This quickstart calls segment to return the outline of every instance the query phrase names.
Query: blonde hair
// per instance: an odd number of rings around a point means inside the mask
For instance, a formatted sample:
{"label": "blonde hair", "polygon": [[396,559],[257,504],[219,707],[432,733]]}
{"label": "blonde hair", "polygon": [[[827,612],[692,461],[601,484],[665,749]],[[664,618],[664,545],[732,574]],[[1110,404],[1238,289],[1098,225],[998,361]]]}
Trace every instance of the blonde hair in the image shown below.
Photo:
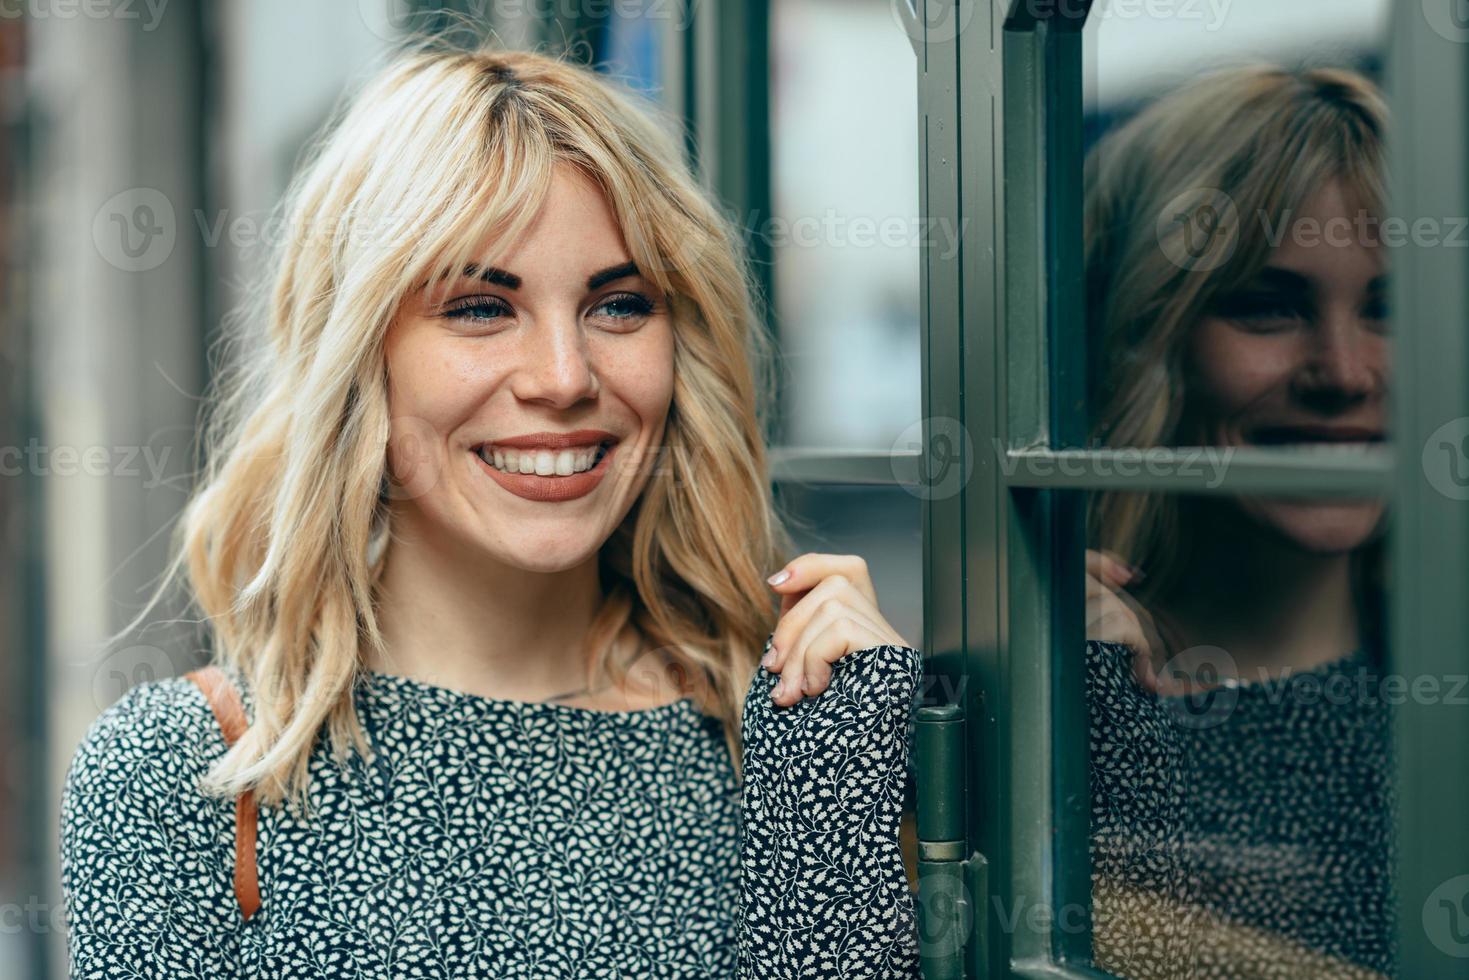
{"label": "blonde hair", "polygon": [[254,698],[253,724],[201,783],[206,792],[228,796],[253,787],[262,803],[306,803],[309,758],[324,722],[338,762],[351,747],[370,753],[352,698],[368,646],[382,650],[373,592],[391,535],[386,447],[391,433],[382,338],[407,292],[478,259],[472,252],[485,239],[507,243],[533,219],[557,163],[571,163],[602,187],[638,268],[671,297],[674,387],[662,456],[635,505],[598,554],[605,595],[583,652],[595,678],[621,672],[608,655],[616,638],[633,628],[666,653],[707,712],[720,718],[737,773],[741,705],[777,611],[763,577],[788,557],[791,543],[772,502],[761,423],[769,411],[773,352],[757,317],[756,300],[735,231],[688,172],[677,137],[660,126],[656,111],[584,67],[545,55],[491,49],[454,49],[430,40],[405,51],[368,83],[318,139],[285,197],[286,240],[272,273],[259,352],[222,382],[207,425],[208,464],[175,532],[177,552],[159,593],[186,567],[187,584],[215,641],[215,661],[240,670]]}
{"label": "blonde hair", "polygon": [[[1384,200],[1385,103],[1372,82],[1353,71],[1322,67],[1291,71],[1276,66],[1252,65],[1209,74],[1156,102],[1100,141],[1086,161],[1084,223],[1091,396],[1099,410],[1094,414],[1093,443],[1111,447],[1175,446],[1197,437],[1181,431],[1186,405],[1185,350],[1190,331],[1219,296],[1254,278],[1270,259],[1270,234],[1326,182],[1341,179],[1350,202],[1380,222]],[[1147,571],[1144,595],[1159,595],[1170,585],[1187,548],[1177,498],[1158,493],[1106,492],[1092,497],[1089,520],[1092,543]],[[1197,247],[1203,208],[1210,209],[1202,247]]]}

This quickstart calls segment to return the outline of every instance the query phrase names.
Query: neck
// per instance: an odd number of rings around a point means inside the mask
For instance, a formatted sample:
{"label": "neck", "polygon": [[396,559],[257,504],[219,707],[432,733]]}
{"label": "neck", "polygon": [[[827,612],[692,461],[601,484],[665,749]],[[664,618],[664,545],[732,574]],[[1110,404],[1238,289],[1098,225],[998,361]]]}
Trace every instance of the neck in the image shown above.
{"label": "neck", "polygon": [[540,702],[581,689],[588,681],[581,649],[601,600],[596,554],[576,567],[556,572],[529,572],[503,563],[437,534],[410,510],[394,515],[393,533],[378,590],[378,614],[387,656],[368,655],[367,669],[398,675],[487,697]]}
{"label": "neck", "polygon": [[1226,501],[1197,501],[1197,512],[1186,520],[1192,531],[1192,550],[1169,592],[1157,602],[1184,647],[1207,645],[1222,648],[1230,654],[1243,681],[1312,669],[1346,654],[1361,644],[1361,629],[1354,590],[1352,553],[1322,554],[1305,551]]}

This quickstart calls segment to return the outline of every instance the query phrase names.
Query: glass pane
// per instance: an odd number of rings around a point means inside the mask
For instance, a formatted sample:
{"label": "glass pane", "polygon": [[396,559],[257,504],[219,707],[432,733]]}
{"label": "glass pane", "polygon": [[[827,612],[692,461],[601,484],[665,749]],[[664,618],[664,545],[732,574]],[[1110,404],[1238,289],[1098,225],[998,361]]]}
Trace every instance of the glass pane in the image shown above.
{"label": "glass pane", "polygon": [[1391,735],[1393,705],[1408,697],[1464,697],[1450,678],[1402,678],[1387,673],[1385,508],[1380,501],[1302,500],[1098,493],[1089,498],[1089,540],[1082,602],[1086,635],[1094,963],[1123,978],[1366,976],[1393,973]]}
{"label": "glass pane", "polygon": [[920,414],[919,279],[920,247],[954,248],[918,220],[917,69],[909,39],[896,23],[890,0],[780,0],[771,6],[772,195],[774,215],[750,231],[767,237],[774,255],[774,311],[787,371],[782,441],[789,445],[886,450]]}
{"label": "glass pane", "polygon": [[785,517],[800,554],[809,551],[837,554],[858,554],[866,560],[883,617],[904,638],[921,649],[923,637],[921,502],[919,498],[898,487],[841,486],[808,486],[785,482],[776,485],[778,506]]}
{"label": "glass pane", "polygon": [[[1220,6],[1116,2],[1100,6],[1085,29],[1085,240],[1089,443],[1095,446],[1284,446],[1377,442],[1386,438],[1390,246],[1410,233],[1410,223],[1386,214],[1384,204],[1386,111],[1380,87],[1390,0],[1243,0]],[[1442,221],[1434,234],[1449,235],[1451,226]]]}
{"label": "glass pane", "polygon": [[665,88],[665,45],[674,37],[673,30],[681,25],[676,4],[665,6],[653,0],[624,0],[608,12],[606,19],[600,23],[596,36],[596,49],[592,63],[598,70],[619,79],[626,85],[655,100],[664,100],[670,107],[678,108],[677,100],[670,100]]}

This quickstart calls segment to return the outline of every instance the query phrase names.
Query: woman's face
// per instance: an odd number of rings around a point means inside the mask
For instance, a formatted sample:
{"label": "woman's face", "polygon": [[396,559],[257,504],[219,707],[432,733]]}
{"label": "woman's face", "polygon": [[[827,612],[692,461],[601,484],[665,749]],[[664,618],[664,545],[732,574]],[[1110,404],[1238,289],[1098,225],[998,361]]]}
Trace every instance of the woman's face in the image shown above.
{"label": "woman's face", "polygon": [[598,185],[573,168],[559,163],[545,201],[533,222],[493,269],[482,262],[448,287],[408,295],[385,337],[390,411],[394,422],[387,459],[396,483],[392,507],[439,546],[469,549],[520,569],[548,572],[574,567],[596,552],[625,517],[646,482],[657,447],[662,441],[673,389],[673,337],[667,298],[635,268],[613,214]]}
{"label": "woman's face", "polygon": [[[1390,346],[1387,334],[1385,266],[1381,248],[1351,212],[1339,183],[1327,183],[1288,220],[1267,264],[1254,281],[1221,298],[1194,331],[1188,353],[1189,418],[1206,445],[1241,446],[1378,442],[1385,438]],[[1245,498],[1239,504],[1247,513],[1307,550],[1325,553],[1352,550],[1371,538],[1383,515],[1382,501],[1268,500]]]}

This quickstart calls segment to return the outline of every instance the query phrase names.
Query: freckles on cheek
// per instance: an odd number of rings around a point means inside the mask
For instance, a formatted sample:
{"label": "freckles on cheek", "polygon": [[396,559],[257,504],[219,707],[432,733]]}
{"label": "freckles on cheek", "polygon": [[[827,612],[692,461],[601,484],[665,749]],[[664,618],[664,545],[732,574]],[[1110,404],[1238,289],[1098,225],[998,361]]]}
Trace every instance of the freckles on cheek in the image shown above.
{"label": "freckles on cheek", "polygon": [[674,386],[673,351],[671,338],[651,338],[649,343],[630,345],[598,353],[599,371],[603,381],[612,385],[634,407],[638,414],[649,420],[664,414],[671,403]]}
{"label": "freckles on cheek", "polygon": [[485,366],[463,356],[444,344],[409,340],[393,351],[389,364],[390,398],[393,415],[410,415],[447,429],[473,408],[474,395],[485,387]]}
{"label": "freckles on cheek", "polygon": [[1268,338],[1250,336],[1223,324],[1207,322],[1199,327],[1190,348],[1190,395],[1203,406],[1222,414],[1248,406],[1289,376],[1289,366],[1286,352]]}

